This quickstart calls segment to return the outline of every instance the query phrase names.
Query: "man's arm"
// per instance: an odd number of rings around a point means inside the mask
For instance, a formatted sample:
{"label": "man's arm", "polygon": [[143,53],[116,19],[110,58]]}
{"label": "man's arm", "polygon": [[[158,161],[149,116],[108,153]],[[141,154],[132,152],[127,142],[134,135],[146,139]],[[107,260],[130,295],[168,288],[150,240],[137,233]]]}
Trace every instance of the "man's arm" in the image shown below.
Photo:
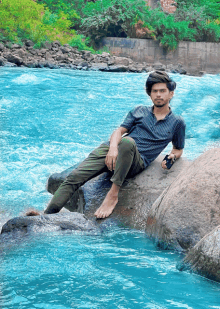
{"label": "man's arm", "polygon": [[111,136],[110,141],[110,145],[109,150],[106,156],[105,163],[109,170],[112,171],[115,169],[116,160],[118,155],[118,145],[121,140],[123,134],[127,133],[128,131],[129,130],[124,127],[119,127],[119,128],[115,130]]}
{"label": "man's arm", "polygon": [[[173,148],[168,158],[173,160],[180,158],[183,152],[183,149],[176,149],[173,145]],[[162,161],[161,165],[163,169],[167,169],[166,165],[166,161],[164,161],[166,160]]]}

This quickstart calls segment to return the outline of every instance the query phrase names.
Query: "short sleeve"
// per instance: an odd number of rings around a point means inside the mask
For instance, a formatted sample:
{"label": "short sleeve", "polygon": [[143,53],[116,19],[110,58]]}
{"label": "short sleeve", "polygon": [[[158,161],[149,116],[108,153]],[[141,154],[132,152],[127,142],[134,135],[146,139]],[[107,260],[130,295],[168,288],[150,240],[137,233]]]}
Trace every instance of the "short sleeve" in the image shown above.
{"label": "short sleeve", "polygon": [[134,124],[135,122],[135,116],[134,116],[136,108],[134,109],[128,113],[122,124],[119,126],[124,127],[130,131],[130,130]]}
{"label": "short sleeve", "polygon": [[177,149],[183,149],[185,145],[185,130],[186,126],[184,121],[181,117],[177,125],[172,141],[173,146]]}

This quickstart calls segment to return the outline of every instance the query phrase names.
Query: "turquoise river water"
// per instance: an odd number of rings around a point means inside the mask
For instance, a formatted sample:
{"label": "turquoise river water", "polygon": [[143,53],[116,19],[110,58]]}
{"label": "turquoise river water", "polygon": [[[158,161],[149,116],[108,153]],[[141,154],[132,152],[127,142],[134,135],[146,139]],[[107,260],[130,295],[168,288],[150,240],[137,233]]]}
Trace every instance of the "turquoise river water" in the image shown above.
{"label": "turquoise river water", "polygon": [[[0,309],[28,309],[113,308],[127,309],[134,308],[166,309],[175,308],[200,309],[220,309],[220,284],[188,272],[179,272],[176,267],[182,257],[171,251],[161,251],[147,238],[144,232],[116,226],[111,224],[99,235],[77,232],[59,233],[51,232],[28,236],[21,240],[0,245]],[[0,77],[1,173],[1,191],[0,226],[10,218],[21,215],[29,208],[44,209],[52,196],[44,189],[49,175],[55,172],[60,172],[84,159],[95,146],[108,139],[113,130],[118,127],[130,109],[139,104],[151,105],[151,101],[147,96],[144,89],[147,74],[110,73],[62,70],[11,68],[0,68]],[[173,111],[183,116],[187,126],[184,156],[193,160],[206,150],[219,145],[220,137],[220,76],[206,75],[202,77],[191,77],[171,74],[178,86],[171,104]],[[164,152],[169,152],[170,146]]]}

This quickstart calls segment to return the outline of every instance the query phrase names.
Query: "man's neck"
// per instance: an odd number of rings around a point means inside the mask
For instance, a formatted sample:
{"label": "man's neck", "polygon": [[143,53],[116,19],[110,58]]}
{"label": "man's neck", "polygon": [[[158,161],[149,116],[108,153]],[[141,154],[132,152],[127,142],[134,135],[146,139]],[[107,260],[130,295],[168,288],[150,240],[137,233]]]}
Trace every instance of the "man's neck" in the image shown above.
{"label": "man's neck", "polygon": [[160,108],[155,106],[153,108],[153,112],[155,116],[158,119],[156,120],[161,120],[165,118],[168,113],[169,115],[170,109],[169,105],[167,105],[165,106]]}

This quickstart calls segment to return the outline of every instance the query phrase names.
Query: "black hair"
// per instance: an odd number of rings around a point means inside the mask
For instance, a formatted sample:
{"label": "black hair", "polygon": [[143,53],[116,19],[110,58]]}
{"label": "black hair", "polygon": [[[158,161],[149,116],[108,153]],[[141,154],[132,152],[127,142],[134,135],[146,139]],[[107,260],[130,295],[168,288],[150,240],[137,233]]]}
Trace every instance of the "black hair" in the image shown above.
{"label": "black hair", "polygon": [[166,83],[167,87],[170,91],[174,91],[176,87],[176,83],[172,80],[166,72],[160,71],[155,71],[151,73],[150,73],[147,79],[146,84],[146,91],[149,96],[150,96],[153,85],[159,83]]}

